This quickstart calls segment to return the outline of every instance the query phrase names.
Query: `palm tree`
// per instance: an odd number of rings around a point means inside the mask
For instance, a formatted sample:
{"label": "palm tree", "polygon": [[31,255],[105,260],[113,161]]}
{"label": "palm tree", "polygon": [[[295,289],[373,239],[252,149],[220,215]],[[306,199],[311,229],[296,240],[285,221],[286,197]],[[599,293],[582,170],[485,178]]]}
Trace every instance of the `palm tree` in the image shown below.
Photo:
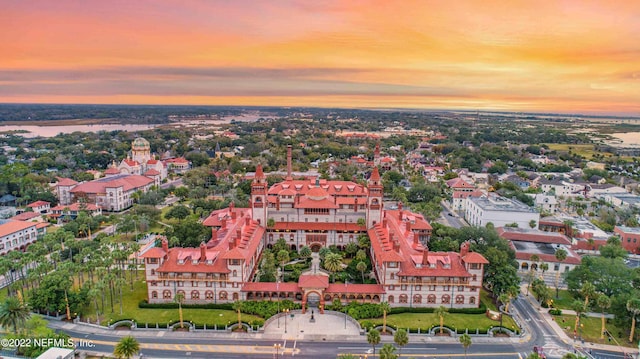
{"label": "palm tree", "polygon": [[361,249],[359,249],[356,253],[355,259],[359,261],[363,261],[365,260],[367,256],[365,251]]}
{"label": "palm tree", "polygon": [[[507,308],[511,298],[510,297],[507,293],[503,293],[499,295],[498,299],[504,306],[506,312],[506,308]],[[503,316],[501,312],[500,315],[500,325],[502,331],[503,323]]]}
{"label": "palm tree", "polygon": [[439,317],[440,323],[440,334],[443,334],[444,318],[448,313],[448,309],[447,308],[443,306],[440,306],[434,310],[434,314],[435,314]]}
{"label": "palm tree", "polygon": [[367,268],[367,264],[365,262],[361,261],[357,263],[356,268],[357,270],[361,272],[362,280],[363,285],[365,281],[364,277],[364,273]]}
{"label": "palm tree", "polygon": [[232,308],[237,311],[238,323],[238,329],[241,329],[242,327],[241,316],[241,311],[242,311],[244,307],[244,303],[243,302],[239,300],[234,302]]}
{"label": "palm tree", "polygon": [[178,292],[176,295],[175,299],[179,306],[179,312],[180,328],[183,329],[183,318],[182,303],[184,300],[184,295],[182,292]]}
{"label": "palm tree", "polygon": [[340,254],[336,253],[329,253],[325,256],[323,265],[325,269],[333,273],[334,273],[338,271],[342,268],[342,257]]}
{"label": "palm tree", "polygon": [[541,278],[544,279],[544,275],[545,273],[549,268],[549,267],[548,263],[544,262],[542,263],[541,263],[539,267],[540,267],[541,271]]}
{"label": "palm tree", "polygon": [[467,356],[467,351],[470,346],[471,346],[472,342],[472,340],[470,336],[469,335],[465,333],[466,334],[461,335],[459,339],[459,340],[463,347],[465,352],[465,359]]}
{"label": "palm tree", "polygon": [[409,338],[406,330],[403,329],[399,329],[395,332],[394,337],[394,341],[398,347],[399,348],[399,352],[398,356],[401,356],[401,348],[409,343]]}
{"label": "palm tree", "polygon": [[571,309],[575,311],[576,313],[576,319],[574,327],[574,332],[576,332],[578,328],[580,317],[586,310],[586,308],[583,302],[579,300],[575,300],[571,305]]}
{"label": "palm tree", "polygon": [[303,246],[300,250],[299,252],[301,257],[303,258],[307,258],[311,257],[312,253],[311,249],[307,246]]}
{"label": "palm tree", "polygon": [[606,309],[610,308],[612,303],[611,304],[611,299],[606,295],[604,293],[600,293],[597,298],[597,304],[601,309],[601,335],[600,339],[604,339],[605,327],[605,313]]}
{"label": "palm tree", "polygon": [[140,351],[140,345],[138,341],[134,337],[130,336],[125,336],[117,344],[114,349],[114,355],[119,359],[129,359],[131,358]]}
{"label": "palm tree", "polygon": [[555,284],[556,290],[556,299],[560,298],[559,297],[559,293],[560,271],[560,264],[567,258],[568,254],[567,250],[560,248],[562,249],[558,249],[555,253],[555,257],[557,261],[558,260],[559,264],[558,265],[558,270],[556,273],[556,280]]}
{"label": "palm tree", "polygon": [[376,329],[372,329],[368,332],[367,336],[367,339],[368,343],[372,345],[373,350],[373,354],[375,357],[375,346],[380,343],[381,338],[380,336],[380,332]]}
{"label": "palm tree", "polygon": [[382,333],[386,333],[387,314],[390,310],[390,306],[388,302],[384,301],[379,304],[380,306],[380,308],[383,312],[383,326]]}
{"label": "palm tree", "polygon": [[387,343],[385,344],[384,344],[380,351],[380,355],[379,358],[382,359],[397,359],[399,355],[395,354],[396,348],[392,345],[388,343]]}
{"label": "palm tree", "polygon": [[640,298],[635,298],[629,300],[626,305],[627,310],[632,313],[632,323],[631,330],[629,338],[629,342],[632,342],[634,337],[634,333],[636,324],[636,317],[640,312]]}
{"label": "palm tree", "polygon": [[21,300],[16,297],[7,297],[1,305],[0,303],[0,325],[5,328],[13,327],[14,334],[18,335],[18,329],[23,326],[26,321],[30,316],[30,312],[28,307]]}
{"label": "palm tree", "polygon": [[592,283],[586,282],[582,285],[580,292],[583,295],[585,299],[584,304],[586,309],[590,308],[589,307],[589,298],[594,296],[595,294],[596,296],[596,289],[595,287]]}

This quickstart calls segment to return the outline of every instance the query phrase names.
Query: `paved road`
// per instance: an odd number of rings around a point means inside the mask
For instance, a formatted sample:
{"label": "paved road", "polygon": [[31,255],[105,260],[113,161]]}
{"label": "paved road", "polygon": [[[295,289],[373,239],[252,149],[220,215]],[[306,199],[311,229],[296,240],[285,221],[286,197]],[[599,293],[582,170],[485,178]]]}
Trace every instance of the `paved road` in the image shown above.
{"label": "paved road", "polygon": [[453,211],[451,211],[449,207],[445,203],[441,203],[442,210],[441,217],[441,222],[446,222],[442,224],[444,224],[451,227],[458,228],[462,227],[467,226],[466,222],[461,218],[460,218],[458,214]]}

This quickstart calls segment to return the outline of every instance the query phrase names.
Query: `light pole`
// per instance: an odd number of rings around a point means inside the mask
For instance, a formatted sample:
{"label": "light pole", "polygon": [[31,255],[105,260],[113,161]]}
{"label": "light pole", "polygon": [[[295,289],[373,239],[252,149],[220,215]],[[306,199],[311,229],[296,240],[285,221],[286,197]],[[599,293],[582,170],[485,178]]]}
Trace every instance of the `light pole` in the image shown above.
{"label": "light pole", "polygon": [[280,328],[280,310],[279,305],[280,301],[279,292],[279,280],[276,285],[276,290],[278,294],[277,307],[277,311],[278,315],[277,319],[278,323],[277,327]]}
{"label": "light pole", "polygon": [[275,358],[278,359],[279,357],[279,349],[281,348],[281,344],[277,343],[273,345],[273,346],[275,350]]}
{"label": "light pole", "polygon": [[285,335],[287,332],[287,317],[289,310],[288,308],[284,309],[283,311],[285,314],[285,321],[284,319],[285,327]]}

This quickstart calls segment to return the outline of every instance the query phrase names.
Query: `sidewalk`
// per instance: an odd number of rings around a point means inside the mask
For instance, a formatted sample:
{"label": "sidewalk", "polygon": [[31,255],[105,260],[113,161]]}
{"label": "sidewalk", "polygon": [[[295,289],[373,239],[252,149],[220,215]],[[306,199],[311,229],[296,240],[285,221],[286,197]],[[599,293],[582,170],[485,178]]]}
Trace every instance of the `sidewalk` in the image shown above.
{"label": "sidewalk", "polygon": [[[525,296],[532,306],[537,309],[545,320],[547,325],[555,332],[559,339],[563,341],[565,344],[573,346],[575,341],[563,330],[552,315],[548,313],[548,308],[543,308],[536,300],[530,292],[529,295]],[[637,355],[639,350],[627,347],[622,347],[615,345],[611,345],[588,342],[585,342],[584,345],[580,344],[576,346],[585,349],[596,349]],[[562,309],[563,314],[576,315],[575,311],[567,310]],[[600,317],[600,313],[586,313],[590,316]]]}

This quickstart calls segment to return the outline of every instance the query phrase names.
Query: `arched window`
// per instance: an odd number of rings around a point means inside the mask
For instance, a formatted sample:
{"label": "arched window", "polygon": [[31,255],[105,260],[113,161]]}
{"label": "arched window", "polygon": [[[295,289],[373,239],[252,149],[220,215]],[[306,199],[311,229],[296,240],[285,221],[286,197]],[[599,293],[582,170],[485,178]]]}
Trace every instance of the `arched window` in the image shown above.
{"label": "arched window", "polygon": [[401,294],[403,295],[400,295],[399,299],[399,303],[407,303],[408,301],[408,296],[405,294]]}
{"label": "arched window", "polygon": [[177,290],[177,295],[181,295],[183,300],[184,299],[186,298],[185,292],[183,290],[179,290],[178,292]]}
{"label": "arched window", "polygon": [[394,303],[394,297],[393,295],[389,295],[387,299],[388,299],[388,303]]}
{"label": "arched window", "polygon": [[419,304],[422,303],[422,296],[418,294],[417,294],[413,296],[413,303]]}
{"label": "arched window", "polygon": [[455,303],[458,304],[464,304],[464,296],[462,295],[457,295],[455,299]]}
{"label": "arched window", "polygon": [[528,270],[529,267],[528,264],[529,263],[523,262],[521,266],[521,269],[524,270]]}
{"label": "arched window", "polygon": [[436,296],[432,294],[429,294],[427,300],[428,304],[435,304],[436,302]]}
{"label": "arched window", "polygon": [[232,295],[232,300],[237,301],[239,298],[239,296],[237,292],[234,292]]}
{"label": "arched window", "polygon": [[219,294],[219,299],[222,300],[226,300],[228,296],[228,295],[226,291],[221,291]]}
{"label": "arched window", "polygon": [[211,300],[214,299],[214,295],[213,291],[206,291],[205,293],[205,297],[207,300]]}
{"label": "arched window", "polygon": [[150,275],[155,275],[155,271],[156,270],[152,269],[151,268]]}
{"label": "arched window", "polygon": [[152,299],[156,299],[158,298],[158,294],[157,291],[152,291],[152,294],[151,295]]}
{"label": "arched window", "polygon": [[451,299],[449,295],[443,295],[441,301],[442,304],[449,304]]}
{"label": "arched window", "polygon": [[200,295],[199,291],[195,291],[195,290],[191,292],[191,299],[199,299],[200,297]]}
{"label": "arched window", "polygon": [[232,275],[233,277],[237,277],[237,270],[233,270]]}
{"label": "arched window", "polygon": [[538,266],[537,263],[533,263],[531,266],[531,269],[535,271],[537,271]]}
{"label": "arched window", "polygon": [[472,278],[472,281],[477,281],[477,276],[475,273]]}
{"label": "arched window", "polygon": [[469,298],[469,303],[471,304],[475,304],[476,298],[473,296]]}
{"label": "arched window", "polygon": [[260,196],[256,197],[256,198],[255,202],[260,203],[262,202],[262,198]]}
{"label": "arched window", "polygon": [[163,293],[163,299],[171,299],[172,295],[170,290],[164,290]]}

